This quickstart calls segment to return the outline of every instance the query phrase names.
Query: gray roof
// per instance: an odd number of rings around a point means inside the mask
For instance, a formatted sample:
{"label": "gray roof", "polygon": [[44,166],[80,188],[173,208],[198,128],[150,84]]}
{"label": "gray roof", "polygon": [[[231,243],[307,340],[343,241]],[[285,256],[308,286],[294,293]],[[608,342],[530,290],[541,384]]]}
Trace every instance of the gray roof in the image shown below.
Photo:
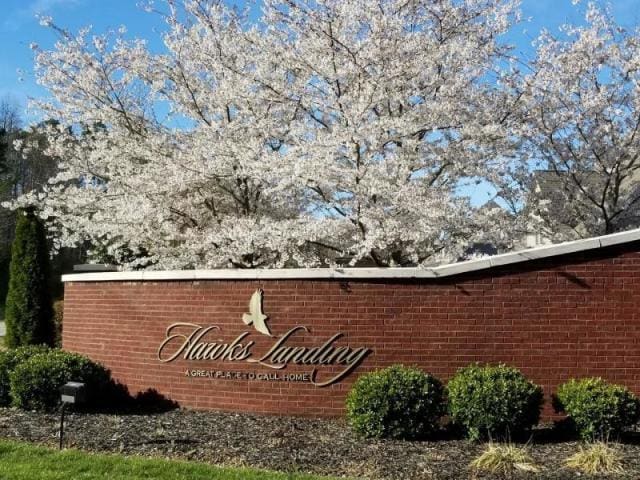
{"label": "gray roof", "polygon": [[[557,194],[567,190],[567,185],[577,189],[577,185],[568,172],[548,170],[538,170],[533,172],[533,182],[539,190],[542,197],[551,199]],[[581,185],[588,188],[597,189],[599,188],[598,184],[601,177],[595,172],[582,172],[578,174]]]}

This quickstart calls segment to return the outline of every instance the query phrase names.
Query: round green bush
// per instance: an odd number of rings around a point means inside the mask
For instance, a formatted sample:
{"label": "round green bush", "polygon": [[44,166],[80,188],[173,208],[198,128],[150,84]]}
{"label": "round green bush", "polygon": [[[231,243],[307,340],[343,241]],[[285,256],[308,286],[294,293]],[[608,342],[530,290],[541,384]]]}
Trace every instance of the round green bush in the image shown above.
{"label": "round green bush", "polygon": [[0,351],[0,407],[6,407],[11,404],[10,389],[10,374],[15,368],[19,364],[34,355],[48,351],[48,347],[43,345],[39,346],[34,346],[30,345],[13,349],[9,349],[4,351]]}
{"label": "round green bush", "polygon": [[112,384],[109,372],[102,366],[81,355],[60,350],[51,350],[47,352],[37,354],[17,365],[10,375],[11,396],[13,405],[23,409],[49,411],[59,406],[60,402],[60,388],[69,381],[77,381],[85,383],[88,399],[87,406],[100,404],[102,400],[107,398]]}
{"label": "round green bush", "polygon": [[519,370],[504,365],[492,366],[472,365],[459,370],[449,382],[447,386],[449,413],[454,424],[462,428],[470,439],[477,440],[484,438],[503,440],[519,436],[538,423],[543,399],[542,389],[528,380]]}
{"label": "round green bush", "polygon": [[613,436],[618,435],[623,429],[636,423],[640,417],[640,401],[625,386],[611,384],[600,378],[585,378],[583,379],[572,379],[560,386],[553,400],[555,410],[559,413],[566,413],[569,420],[583,439],[588,440],[606,440]]}
{"label": "round green bush", "polygon": [[363,375],[354,384],[346,399],[347,420],[356,433],[366,437],[411,439],[425,436],[435,431],[438,427],[438,421],[444,412],[443,395],[443,386],[438,379],[416,368],[410,368],[397,365]]}

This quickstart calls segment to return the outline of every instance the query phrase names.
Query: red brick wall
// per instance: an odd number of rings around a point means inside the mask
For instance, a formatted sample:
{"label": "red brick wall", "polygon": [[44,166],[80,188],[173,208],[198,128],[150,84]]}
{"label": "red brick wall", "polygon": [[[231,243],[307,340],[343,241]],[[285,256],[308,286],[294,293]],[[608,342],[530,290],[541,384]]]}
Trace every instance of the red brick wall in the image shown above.
{"label": "red brick wall", "polygon": [[[473,362],[502,362],[518,367],[550,395],[559,383],[571,377],[598,376],[624,384],[640,395],[640,242],[462,275],[439,280],[322,281],[314,280],[217,281],[74,282],[65,284],[64,347],[104,363],[133,393],[153,387],[183,407],[326,416],[342,415],[345,394],[358,374],[396,363],[416,365],[446,380],[459,368]],[[158,362],[157,351],[169,325],[178,321],[221,326],[217,338],[231,340],[246,329],[240,318],[248,309],[249,296],[258,288],[264,289],[264,306],[272,333],[276,336],[297,325],[307,325],[311,333],[293,344],[312,346],[320,344],[339,330],[346,335],[339,345],[368,346],[374,351],[345,381],[322,389],[307,383],[273,381],[190,378],[185,376],[186,369],[207,369],[275,373],[267,368],[236,362],[199,362],[180,360],[167,364]],[[256,341],[254,357],[274,342],[254,331],[250,338]],[[290,366],[280,373],[309,372],[313,368]]]}

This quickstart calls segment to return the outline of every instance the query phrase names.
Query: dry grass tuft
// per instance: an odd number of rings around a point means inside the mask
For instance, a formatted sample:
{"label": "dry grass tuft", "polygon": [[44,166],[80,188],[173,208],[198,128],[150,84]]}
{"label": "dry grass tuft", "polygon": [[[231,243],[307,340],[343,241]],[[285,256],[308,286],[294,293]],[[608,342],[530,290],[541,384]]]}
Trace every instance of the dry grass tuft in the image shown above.
{"label": "dry grass tuft", "polygon": [[597,442],[585,446],[580,446],[580,450],[565,461],[565,465],[569,468],[589,474],[609,474],[624,473],[622,460],[622,456],[618,450],[604,442]]}
{"label": "dry grass tuft", "polygon": [[479,456],[471,462],[470,466],[473,470],[505,475],[518,471],[529,472],[538,472],[542,469],[537,465],[529,454],[527,448],[523,446],[519,446],[509,443],[499,444],[489,443],[485,451]]}

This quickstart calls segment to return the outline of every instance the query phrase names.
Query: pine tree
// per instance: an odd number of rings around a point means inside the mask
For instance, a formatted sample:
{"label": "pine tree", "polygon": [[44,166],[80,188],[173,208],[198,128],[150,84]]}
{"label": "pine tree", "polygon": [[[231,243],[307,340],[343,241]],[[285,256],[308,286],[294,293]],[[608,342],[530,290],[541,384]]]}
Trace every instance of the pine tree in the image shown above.
{"label": "pine tree", "polygon": [[49,263],[48,250],[45,229],[32,209],[18,213],[15,238],[12,247],[12,255],[10,267],[10,278],[5,311],[6,331],[5,344],[9,347],[33,344],[53,344],[54,334],[52,304],[48,285]]}
{"label": "pine tree", "polygon": [[4,128],[0,128],[0,175],[5,174],[8,169],[7,166],[7,154],[9,146],[8,143],[8,135]]}
{"label": "pine tree", "polygon": [[[13,218],[14,213],[9,210],[0,211],[0,299],[5,300],[8,288],[9,266],[11,256],[9,234],[14,230],[7,225],[11,222],[8,220]],[[0,197],[3,201],[7,200],[6,194],[10,191],[9,184],[7,180],[8,164],[8,136],[6,130],[0,127]],[[0,307],[0,314],[4,309],[4,302]]]}

